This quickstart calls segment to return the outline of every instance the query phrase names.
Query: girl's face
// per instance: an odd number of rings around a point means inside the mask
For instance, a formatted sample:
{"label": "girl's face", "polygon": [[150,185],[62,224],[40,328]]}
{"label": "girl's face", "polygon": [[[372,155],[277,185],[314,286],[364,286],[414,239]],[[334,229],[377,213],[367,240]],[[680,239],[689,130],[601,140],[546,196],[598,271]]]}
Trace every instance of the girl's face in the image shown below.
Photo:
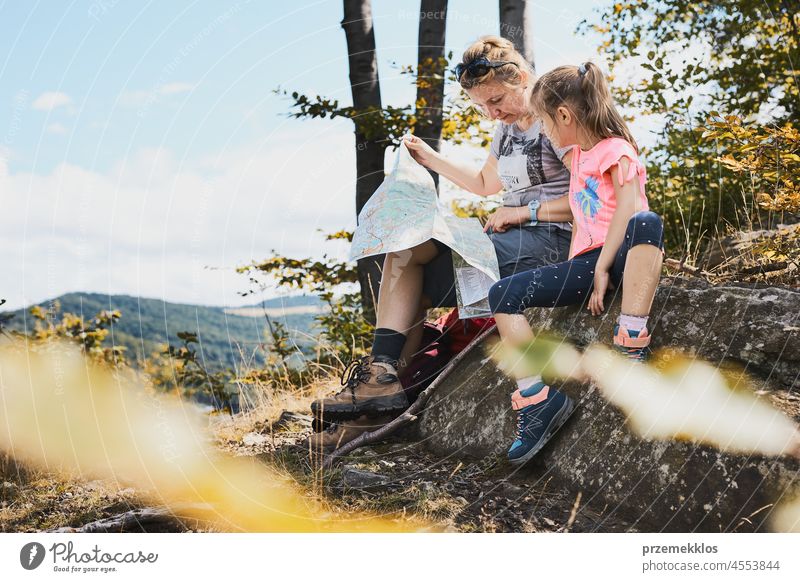
{"label": "girl's face", "polygon": [[487,83],[465,90],[473,104],[480,109],[489,118],[493,120],[497,119],[506,124],[511,124],[531,113],[529,103],[531,87],[528,81],[523,76],[523,83],[519,85],[509,88],[495,81]]}
{"label": "girl's face", "polygon": [[542,124],[545,134],[553,145],[557,148],[561,148],[573,145],[578,144],[577,125],[575,117],[567,107],[562,106],[557,109],[554,118],[547,114],[542,114]]}

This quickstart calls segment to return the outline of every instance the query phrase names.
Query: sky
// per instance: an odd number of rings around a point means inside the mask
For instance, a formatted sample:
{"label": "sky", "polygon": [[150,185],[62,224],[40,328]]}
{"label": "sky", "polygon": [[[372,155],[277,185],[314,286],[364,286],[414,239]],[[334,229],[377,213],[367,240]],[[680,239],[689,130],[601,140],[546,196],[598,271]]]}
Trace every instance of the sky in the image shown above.
{"label": "sky", "polygon": [[[204,1],[45,0],[25,2],[0,0],[0,249],[2,309],[15,309],[75,291],[136,295],[184,303],[229,306],[254,303],[253,297],[241,297],[250,284],[235,268],[277,253],[294,257],[347,256],[345,244],[325,242],[322,234],[355,227],[353,126],[349,120],[299,120],[288,118],[289,101],[278,89],[338,99],[343,106],[351,103],[342,3],[337,0],[211,2]],[[372,0],[382,103],[401,106],[413,101],[414,88],[408,75],[400,75],[400,67],[416,60],[419,0]],[[597,40],[576,36],[577,24],[608,1],[534,1],[534,52],[538,71],[597,58]],[[497,1],[450,0],[448,10],[446,49],[459,55],[473,39],[499,31]],[[485,153],[472,147],[443,145],[443,154],[478,164]],[[262,298],[278,295],[268,288]]]}

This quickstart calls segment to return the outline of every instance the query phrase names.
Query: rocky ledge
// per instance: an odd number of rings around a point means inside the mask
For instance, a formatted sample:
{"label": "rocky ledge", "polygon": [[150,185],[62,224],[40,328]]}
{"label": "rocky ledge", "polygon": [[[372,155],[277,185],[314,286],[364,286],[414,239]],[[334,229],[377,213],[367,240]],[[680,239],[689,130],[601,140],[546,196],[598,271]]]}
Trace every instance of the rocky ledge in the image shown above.
{"label": "rocky ledge", "polygon": [[[768,531],[771,511],[777,504],[797,494],[800,465],[793,459],[728,454],[689,442],[659,442],[640,439],[625,426],[624,416],[602,398],[594,386],[566,383],[562,388],[580,403],[574,415],[543,452],[525,468],[524,480],[531,485],[550,483],[582,497],[582,510],[601,512],[605,519],[628,523],[638,531]],[[676,348],[721,367],[734,367],[750,375],[753,390],[795,418],[800,420],[800,397],[796,391],[800,366],[799,326],[800,292],[786,288],[742,286],[710,286],[699,280],[669,278],[662,280],[652,310],[653,348]],[[509,397],[515,385],[497,369],[483,350],[475,350],[436,390],[412,434],[429,452],[445,457],[470,459],[502,455],[512,440],[514,429]],[[533,327],[553,331],[582,346],[595,341],[609,343],[619,310],[619,297],[615,297],[603,317],[596,318],[577,307],[527,311]]]}

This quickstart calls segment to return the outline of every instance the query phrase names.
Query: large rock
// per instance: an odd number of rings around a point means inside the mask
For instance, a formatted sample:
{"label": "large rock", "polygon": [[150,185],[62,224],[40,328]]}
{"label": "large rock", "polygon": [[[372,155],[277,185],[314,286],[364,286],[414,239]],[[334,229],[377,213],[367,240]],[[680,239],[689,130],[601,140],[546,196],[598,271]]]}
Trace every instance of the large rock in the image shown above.
{"label": "large rock", "polygon": [[[527,470],[524,478],[535,481],[553,479],[582,494],[583,503],[629,522],[642,531],[748,531],[765,529],[773,503],[784,500],[798,481],[798,463],[792,460],[733,455],[685,442],[653,442],[642,440],[625,427],[624,416],[600,397],[595,387],[569,383],[562,388],[580,403],[576,413]],[[794,393],[800,362],[797,319],[800,306],[800,293],[784,288],[712,287],[693,280],[666,279],[661,282],[652,310],[653,347],[677,347],[717,364],[739,366],[756,379],[756,387],[792,416],[799,417],[800,401]],[[440,454],[479,457],[504,454],[514,435],[513,416],[508,400],[515,384],[498,371],[484,351],[476,351],[436,390],[418,424],[417,435],[432,450]],[[552,330],[579,344],[601,341],[610,344],[612,328],[620,309],[616,299],[601,319],[575,307],[528,311],[533,327]]]}

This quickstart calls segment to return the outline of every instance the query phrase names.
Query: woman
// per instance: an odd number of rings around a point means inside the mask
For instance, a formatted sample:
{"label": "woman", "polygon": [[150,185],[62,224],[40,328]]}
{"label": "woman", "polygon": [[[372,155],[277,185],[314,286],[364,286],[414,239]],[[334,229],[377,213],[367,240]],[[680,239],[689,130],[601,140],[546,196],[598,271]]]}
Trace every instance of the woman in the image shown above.
{"label": "woman", "polygon": [[[503,191],[503,206],[491,215],[485,227],[495,247],[501,277],[564,261],[568,256],[571,238],[571,212],[566,194],[569,186],[569,148],[556,150],[542,132],[541,122],[534,118],[529,99],[535,79],[531,66],[507,39],[485,35],[469,46],[455,70],[459,82],[473,103],[489,118],[500,121],[493,137],[490,153],[480,171],[449,161],[416,136],[406,138],[405,143],[412,155],[419,163],[474,194],[486,197]],[[344,389],[334,396],[311,403],[315,416],[335,423],[328,430],[312,435],[308,444],[315,450],[329,451],[385,423],[408,407],[409,403],[398,378],[398,370],[418,349],[427,308],[456,306],[452,251],[440,241],[430,240],[411,249],[386,255],[377,307],[377,322],[371,355],[353,363],[343,379]]]}

